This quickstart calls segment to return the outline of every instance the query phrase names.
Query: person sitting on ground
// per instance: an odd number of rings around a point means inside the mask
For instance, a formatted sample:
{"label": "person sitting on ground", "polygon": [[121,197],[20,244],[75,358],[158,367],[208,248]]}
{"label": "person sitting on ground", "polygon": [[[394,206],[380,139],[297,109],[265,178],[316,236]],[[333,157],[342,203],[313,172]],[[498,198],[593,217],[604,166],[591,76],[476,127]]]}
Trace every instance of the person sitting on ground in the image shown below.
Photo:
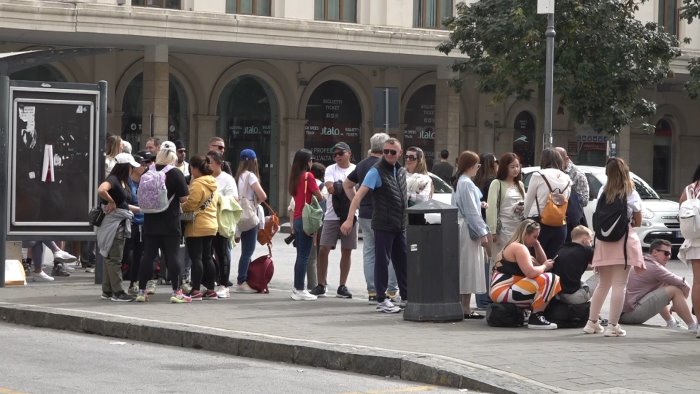
{"label": "person sitting on ground", "polygon": [[582,304],[589,301],[597,284],[597,275],[593,275],[585,282],[581,281],[584,271],[593,269],[591,265],[594,251],[591,246],[594,235],[592,231],[587,226],[579,225],[572,229],[571,234],[572,241],[563,245],[558,251],[556,259],[557,264],[554,265],[552,272],[559,276],[561,284],[562,290],[557,296],[557,299],[567,304]]}
{"label": "person sitting on ground", "polygon": [[[554,265],[554,261],[546,258],[544,251],[537,238],[540,232],[540,224],[531,219],[525,219],[516,229],[512,237],[506,245],[495,257],[496,261],[492,278],[489,294],[494,303],[514,303],[521,307],[531,308],[532,312],[528,321],[528,329],[556,329],[557,325],[548,321],[543,313],[549,303],[561,290],[559,277],[550,271]],[[531,255],[529,248],[533,248],[536,256]]]}
{"label": "person sitting on ground", "polygon": [[632,270],[628,279],[623,310],[619,321],[626,324],[642,324],[658,313],[667,322],[667,328],[677,328],[678,324],[668,307],[671,302],[672,308],[686,324],[689,331],[697,331],[697,323],[692,316],[686,300],[690,292],[690,286],[683,278],[669,271],[666,266],[671,257],[671,242],[661,239],[656,239],[650,244],[649,253],[644,255],[646,270],[642,271]]}

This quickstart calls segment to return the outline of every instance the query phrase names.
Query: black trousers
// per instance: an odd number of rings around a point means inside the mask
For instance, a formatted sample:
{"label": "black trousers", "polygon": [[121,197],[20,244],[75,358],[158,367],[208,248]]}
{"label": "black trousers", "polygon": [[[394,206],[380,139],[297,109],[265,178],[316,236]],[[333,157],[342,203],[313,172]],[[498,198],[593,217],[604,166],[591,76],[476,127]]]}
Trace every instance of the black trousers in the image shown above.
{"label": "black trousers", "polygon": [[216,280],[219,285],[228,286],[231,268],[230,247],[230,240],[218,234],[214,238],[212,244],[213,253],[216,259]]}
{"label": "black trousers", "polygon": [[212,242],[215,236],[205,236],[203,237],[186,237],[185,241],[190,258],[192,262],[191,281],[193,290],[200,290],[201,284],[204,284],[209,290],[213,290],[216,273],[216,269],[212,259]]}
{"label": "black trousers", "polygon": [[170,280],[174,291],[179,289],[180,285],[180,275],[182,270],[183,262],[179,255],[180,243],[180,235],[174,235],[162,236],[158,235],[143,235],[143,254],[139,269],[139,290],[145,290],[148,280],[152,279],[154,270],[154,262],[160,248],[163,254],[163,259],[167,265],[168,280]]}

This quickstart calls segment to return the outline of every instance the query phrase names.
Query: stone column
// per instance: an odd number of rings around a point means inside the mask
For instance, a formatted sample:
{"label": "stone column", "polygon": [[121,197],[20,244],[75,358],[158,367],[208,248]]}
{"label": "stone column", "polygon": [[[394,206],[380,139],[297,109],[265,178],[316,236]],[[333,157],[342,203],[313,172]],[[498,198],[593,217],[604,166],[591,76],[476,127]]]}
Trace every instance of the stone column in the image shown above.
{"label": "stone column", "polygon": [[168,139],[168,113],[169,91],[169,78],[168,45],[156,45],[145,47],[144,55],[143,76],[143,84],[142,143],[145,147],[145,142],[152,134],[164,141]]}
{"label": "stone column", "polygon": [[196,135],[190,135],[190,143],[193,145],[190,149],[191,152],[204,152],[208,147],[209,140],[216,135],[217,122],[220,116],[215,115],[195,114],[194,117],[195,123]]}
{"label": "stone column", "polygon": [[439,152],[443,149],[447,149],[450,153],[450,157],[454,157],[459,153],[460,145],[460,130],[461,122],[460,105],[461,101],[460,96],[453,87],[449,86],[450,81],[456,77],[456,73],[452,72],[444,66],[438,66],[437,70],[438,78],[436,82],[436,86],[435,143],[436,158],[439,158]]}
{"label": "stone column", "polygon": [[[279,134],[279,158],[278,179],[279,191],[278,196],[279,206],[281,211],[285,211],[291,198],[287,192],[287,182],[293,158],[296,151],[304,147],[304,142],[306,119],[286,118],[282,124],[282,129]],[[281,214],[286,214],[286,211]]]}

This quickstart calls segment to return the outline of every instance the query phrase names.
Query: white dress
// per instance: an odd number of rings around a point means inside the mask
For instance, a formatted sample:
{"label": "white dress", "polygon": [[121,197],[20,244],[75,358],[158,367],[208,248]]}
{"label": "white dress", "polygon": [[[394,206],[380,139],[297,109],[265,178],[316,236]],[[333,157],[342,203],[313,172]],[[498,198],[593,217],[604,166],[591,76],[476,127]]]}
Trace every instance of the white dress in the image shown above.
{"label": "white dress", "polygon": [[516,228],[522,220],[522,208],[520,209],[520,213],[516,213],[517,204],[525,199],[521,194],[517,184],[514,184],[507,187],[505,194],[505,198],[501,201],[500,209],[498,213],[498,217],[501,223],[501,227],[498,236],[497,241],[499,245],[499,249],[505,246],[512,236]]}
{"label": "white dress", "polygon": [[[682,245],[679,250],[678,255],[679,260],[680,260],[686,264],[690,264],[689,260],[700,260],[700,239],[685,239]],[[687,188],[695,186],[695,184],[690,184],[684,190],[684,194]],[[700,188],[697,188],[698,192],[700,192]]]}
{"label": "white dress", "polygon": [[459,180],[455,192],[452,196],[452,205],[457,207],[459,212],[458,218],[459,234],[460,294],[478,294],[487,292],[485,276],[485,254],[480,239],[472,240],[470,236],[469,227],[480,237],[488,234],[488,228],[482,218],[480,204],[481,192],[468,176],[462,175]]}

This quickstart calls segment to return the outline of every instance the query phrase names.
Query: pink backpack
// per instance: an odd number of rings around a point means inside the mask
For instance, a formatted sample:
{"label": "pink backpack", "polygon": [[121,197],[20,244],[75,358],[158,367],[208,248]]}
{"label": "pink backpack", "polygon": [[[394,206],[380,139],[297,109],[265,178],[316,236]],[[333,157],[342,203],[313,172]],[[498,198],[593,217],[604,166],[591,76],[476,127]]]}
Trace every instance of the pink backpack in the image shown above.
{"label": "pink backpack", "polygon": [[138,200],[140,209],[144,214],[159,213],[167,210],[174,196],[168,200],[166,184],[166,173],[174,167],[169,164],[159,171],[155,170],[155,165],[151,165],[148,171],[142,175],[139,182],[138,195]]}

